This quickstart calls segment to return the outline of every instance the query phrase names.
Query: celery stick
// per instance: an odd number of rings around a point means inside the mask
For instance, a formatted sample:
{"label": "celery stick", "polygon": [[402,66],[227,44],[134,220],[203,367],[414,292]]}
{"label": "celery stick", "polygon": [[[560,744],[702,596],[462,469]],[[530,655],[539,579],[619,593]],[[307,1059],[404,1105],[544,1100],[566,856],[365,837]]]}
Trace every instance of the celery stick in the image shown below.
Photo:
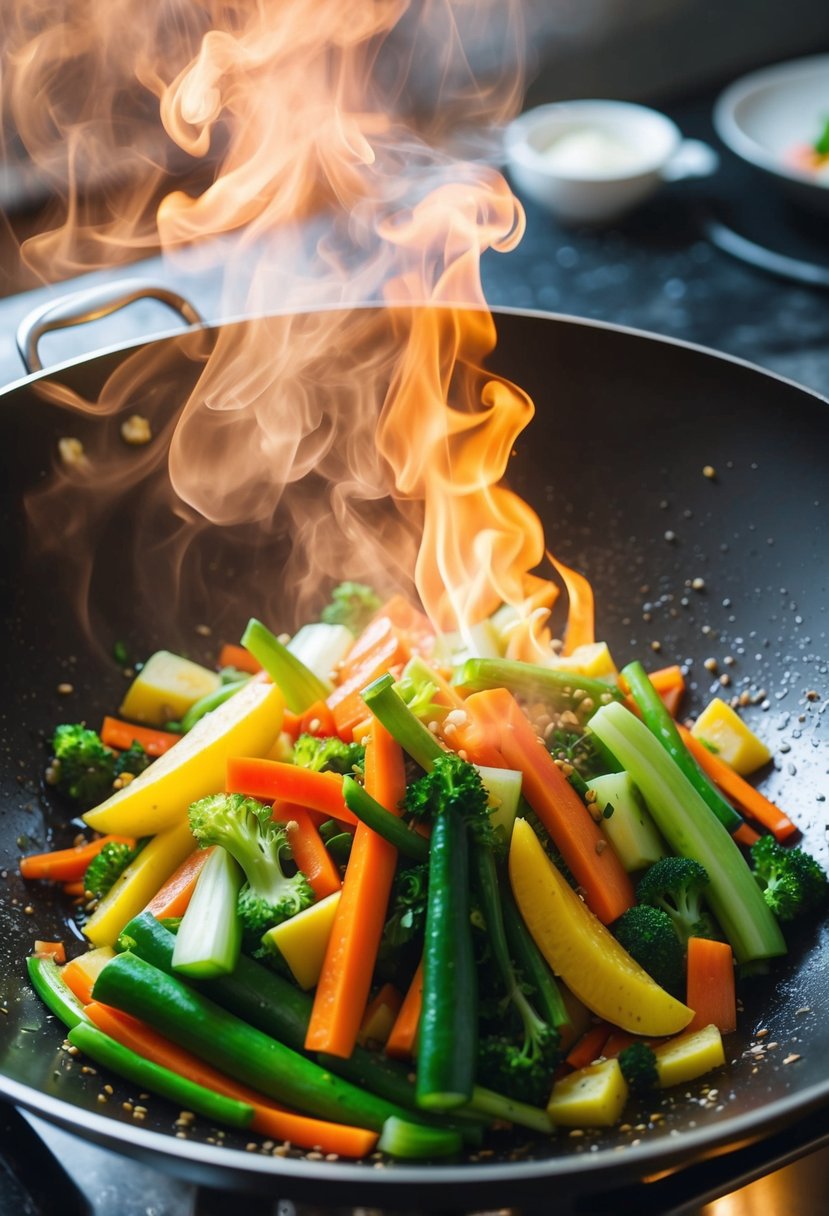
{"label": "celery stick", "polygon": [[176,936],[172,964],[175,971],[194,978],[205,979],[232,973],[238,961],[241,945],[241,924],[236,911],[238,894],[244,878],[241,867],[223,847],[216,846],[199,874],[195,889]]}
{"label": "celery stick", "polygon": [[331,688],[324,683],[259,621],[253,617],[249,622],[240,642],[258,661],[281,691],[290,710],[295,713],[302,713],[317,701],[325,699]]}
{"label": "celery stick", "polygon": [[786,945],[779,927],[738,847],[692,785],[648,728],[621,704],[603,706],[591,719],[590,728],[630,774],[645,799],[656,825],[674,853],[697,860],[705,867],[711,881],[705,895],[740,963],[785,954]]}
{"label": "celery stick", "polygon": [[619,689],[613,684],[594,678],[577,675],[569,671],[505,659],[472,658],[466,661],[455,676],[454,683],[470,691],[502,687],[526,697],[546,697],[556,704],[573,705],[575,691],[583,691],[597,706],[622,697]]}
{"label": "celery stick", "polygon": [[431,770],[434,760],[444,753],[444,749],[432,733],[411,711],[394,689],[394,678],[387,672],[367,686],[361,693],[364,702],[386,729],[408,754],[427,771]]}

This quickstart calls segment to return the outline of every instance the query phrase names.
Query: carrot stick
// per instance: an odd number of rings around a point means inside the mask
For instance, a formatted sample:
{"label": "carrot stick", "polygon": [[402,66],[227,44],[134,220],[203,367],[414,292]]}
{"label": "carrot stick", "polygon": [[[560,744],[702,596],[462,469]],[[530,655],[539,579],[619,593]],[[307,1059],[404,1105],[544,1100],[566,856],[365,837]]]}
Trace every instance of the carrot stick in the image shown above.
{"label": "carrot stick", "polygon": [[285,712],[283,723],[283,730],[295,740],[301,734],[306,733],[321,737],[334,736],[338,733],[334,716],[326,701],[320,700],[315,702],[306,710],[300,714]]}
{"label": "carrot stick", "polygon": [[204,849],[197,848],[189,855],[166,881],[148,903],[145,910],[152,913],[158,920],[183,916],[188,906],[201,870],[213,849],[209,847]]}
{"label": "carrot stick", "polygon": [[248,650],[240,645],[225,643],[220,650],[217,664],[219,668],[231,667],[237,670],[252,674],[256,674],[262,670],[261,665]]}
{"label": "carrot stick", "polygon": [[404,1059],[412,1059],[416,1053],[416,1046],[422,1003],[423,979],[423,966],[421,961],[410,984],[385,1046],[385,1053],[393,1058]]}
{"label": "carrot stick", "polygon": [[[546,828],[584,894],[586,903],[605,925],[611,923],[635,902],[632,884],[616,854],[576,793],[543,744],[539,742],[530,723],[509,691],[499,688],[472,694],[465,702],[467,712],[497,727],[500,733],[500,750],[507,767],[523,772],[523,792],[535,812]],[[477,762],[477,756],[470,755],[470,759]]]}
{"label": "carrot stick", "polygon": [[33,953],[37,957],[45,957],[52,958],[58,964],[63,964],[66,958],[64,942],[60,941],[55,941],[35,940]]}
{"label": "carrot stick", "polygon": [[741,810],[771,831],[779,842],[783,842],[799,830],[787,815],[718,757],[709,751],[687,728],[680,724],[678,728],[685,744],[701,768]]}
{"label": "carrot stick", "polygon": [[157,757],[163,754],[183,737],[179,734],[136,725],[105,715],[100,733],[101,740],[106,746],[119,750],[128,750],[134,743],[138,743],[149,756]]}
{"label": "carrot stick", "polygon": [[337,867],[325,846],[309,813],[302,807],[286,802],[274,802],[274,820],[287,824],[288,836],[294,860],[299,869],[305,874],[318,901],[340,889],[342,885]]}
{"label": "carrot stick", "polygon": [[618,1056],[622,1050],[629,1046],[637,1040],[635,1036],[619,1029],[614,1029],[611,1033],[603,1046],[601,1054],[608,1058],[614,1058]]}
{"label": "carrot stick", "polygon": [[760,839],[760,833],[757,832],[746,823],[742,823],[736,831],[732,834],[734,840],[746,847],[750,847]]}
{"label": "carrot stick", "polygon": [[401,666],[408,660],[411,652],[400,631],[386,615],[374,618],[354,644],[343,665],[338,685],[328,697],[327,702],[333,714],[338,734],[347,739],[352,738],[354,727],[365,719],[366,707],[360,695],[362,689],[373,680],[393,668]]}
{"label": "carrot stick", "polygon": [[578,646],[595,643],[594,599],[592,588],[588,580],[582,575],[556,560],[552,555],[547,555],[564,583],[568,596],[568,614],[563,651],[563,655],[570,655]]}
{"label": "carrot stick", "polygon": [[76,881],[63,883],[62,888],[63,894],[70,897],[77,897],[85,895],[85,884],[82,879]]}
{"label": "carrot stick", "polygon": [[612,1029],[608,1022],[602,1022],[591,1027],[578,1041],[566,1056],[566,1061],[572,1068],[576,1069],[584,1067],[596,1060],[603,1052],[604,1046],[610,1037]]}
{"label": "carrot stick", "polygon": [[101,1003],[94,1001],[85,1008],[88,1016],[104,1032],[142,1056],[215,1091],[251,1104],[255,1111],[251,1127],[261,1134],[280,1140],[288,1140],[302,1148],[318,1148],[322,1151],[350,1157],[363,1157],[373,1150],[378,1138],[376,1133],[297,1114],[263,1099],[261,1095],[215,1069],[190,1053],[174,1044],[140,1021]]}
{"label": "carrot stick", "polygon": [[687,1005],[694,1010],[694,1017],[686,1030],[697,1030],[711,1024],[716,1025],[721,1033],[730,1033],[736,1029],[736,1004],[733,953],[729,943],[693,937],[688,940],[687,967]]}
{"label": "carrot stick", "polygon": [[135,839],[114,835],[107,835],[83,845],[29,856],[20,859],[19,868],[21,876],[27,879],[45,879],[64,882],[72,882],[82,879],[89,864],[108,842],[122,842],[134,847]]}
{"label": "carrot stick", "polygon": [[[304,1048],[347,1058],[352,1053],[366,1006],[397,862],[397,850],[364,824],[359,822],[352,846],[342,890],[317,989]],[[367,791],[391,813],[399,814],[398,805],[405,793],[405,766],[402,748],[375,719],[366,751],[365,782]]]}
{"label": "carrot stick", "polygon": [[268,801],[287,801],[355,826],[358,821],[345,804],[342,793],[342,777],[337,773],[312,771],[289,763],[264,759],[235,757],[227,760],[226,787],[228,792],[244,794]]}

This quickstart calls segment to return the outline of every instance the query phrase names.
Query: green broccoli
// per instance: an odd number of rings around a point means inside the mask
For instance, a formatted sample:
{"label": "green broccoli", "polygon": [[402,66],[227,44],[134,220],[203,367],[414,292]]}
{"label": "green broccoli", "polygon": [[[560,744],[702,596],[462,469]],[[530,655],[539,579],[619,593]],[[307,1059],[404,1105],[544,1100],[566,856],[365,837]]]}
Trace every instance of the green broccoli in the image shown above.
{"label": "green broccoli", "polygon": [[126,843],[113,841],[109,841],[91,861],[84,874],[84,891],[99,900],[106,895],[117,879],[137,854],[139,850]]}
{"label": "green broccoli", "polygon": [[152,763],[152,758],[147,753],[140,743],[134,740],[129,749],[119,754],[115,759],[114,772],[115,779],[124,774],[129,774],[133,777],[137,776]]}
{"label": "green broccoli", "polygon": [[690,858],[669,856],[659,860],[645,872],[636,889],[636,901],[660,908],[668,914],[681,944],[686,947],[689,936],[712,938],[717,937],[712,918],[702,906],[704,891],[710,880],[704,865]]}
{"label": "green broccoli", "polygon": [[656,1056],[653,1050],[645,1042],[637,1041],[625,1048],[619,1053],[618,1060],[623,1075],[629,1086],[636,1092],[642,1093],[652,1089],[658,1084],[658,1072]]}
{"label": "green broccoli", "polygon": [[476,1079],[478,1083],[504,1094],[508,1097],[535,1106],[544,1106],[549,1098],[553,1082],[553,1073],[560,1060],[560,1037],[557,1031],[532,1011],[532,1018],[525,1025],[525,1037],[523,1043],[516,1042],[504,1035],[485,1036],[479,1043]]}
{"label": "green broccoli", "polygon": [[113,792],[113,784],[120,775],[127,773],[135,777],[152,762],[140,744],[134,742],[126,752],[118,753],[104,745],[97,733],[81,724],[64,724],[56,728],[52,743],[53,757],[46,771],[46,780],[63,794],[74,800],[84,809],[97,805]]}
{"label": "green broccoli", "polygon": [[301,870],[292,875],[285,872],[284,864],[290,861],[291,853],[285,825],[274,822],[272,808],[240,794],[217,794],[207,796],[192,804],[189,811],[190,827],[200,846],[221,845],[238,862],[247,878],[239,893],[237,908],[243,928],[246,949],[258,955],[261,950],[261,937],[268,930],[314,903],[314,892]]}
{"label": "green broccoli", "polygon": [[344,625],[356,636],[360,634],[383,603],[378,595],[368,586],[354,581],[344,581],[332,590],[330,603],[323,608],[320,618],[324,623],[334,625]]}
{"label": "green broccoli", "polygon": [[670,992],[677,993],[681,988],[685,973],[684,960],[684,949],[675,930],[671,918],[666,911],[648,904],[637,904],[627,910],[613,925],[613,932],[620,944],[658,984]]}
{"label": "green broccoli", "polygon": [[428,861],[399,870],[395,878],[389,905],[389,914],[384,927],[382,945],[390,950],[398,949],[420,935],[425,923],[428,888]]}
{"label": "green broccoli", "polygon": [[762,889],[766,903],[781,921],[789,921],[817,906],[827,892],[827,876],[817,861],[800,847],[783,847],[770,835],[764,835],[752,846],[751,853],[755,877]]}
{"label": "green broccoli", "polygon": [[417,821],[430,822],[437,816],[455,807],[464,819],[473,838],[488,844],[499,852],[504,850],[502,838],[492,827],[490,821],[489,795],[477,769],[454,753],[447,752],[435,758],[430,771],[408,785],[402,806]]}
{"label": "green broccoli", "polygon": [[296,741],[293,752],[293,763],[301,767],[315,771],[328,771],[344,774],[363,770],[365,758],[365,747],[357,743],[346,743],[335,736],[318,737],[310,734],[301,734]]}

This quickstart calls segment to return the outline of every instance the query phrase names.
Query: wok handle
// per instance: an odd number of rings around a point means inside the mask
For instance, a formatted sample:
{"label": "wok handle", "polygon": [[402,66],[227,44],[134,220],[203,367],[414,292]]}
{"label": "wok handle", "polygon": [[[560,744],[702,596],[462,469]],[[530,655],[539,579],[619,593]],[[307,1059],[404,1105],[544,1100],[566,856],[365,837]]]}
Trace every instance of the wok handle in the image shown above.
{"label": "wok handle", "polygon": [[39,340],[47,333],[85,323],[105,317],[139,300],[152,299],[159,301],[177,313],[190,326],[204,325],[204,320],[195,307],[183,296],[168,288],[139,280],[120,280],[114,283],[104,283],[49,301],[33,310],[20,322],[17,332],[17,346],[27,372],[31,373],[44,369],[38,350]]}

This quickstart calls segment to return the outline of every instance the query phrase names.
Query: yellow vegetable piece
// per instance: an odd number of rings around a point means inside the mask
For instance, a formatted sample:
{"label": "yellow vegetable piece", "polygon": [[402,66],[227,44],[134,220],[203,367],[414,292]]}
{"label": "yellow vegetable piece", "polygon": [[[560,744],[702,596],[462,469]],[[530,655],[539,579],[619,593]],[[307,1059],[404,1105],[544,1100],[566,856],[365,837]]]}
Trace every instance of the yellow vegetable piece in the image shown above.
{"label": "yellow vegetable piece", "polygon": [[356,1040],[362,1046],[368,1042],[383,1044],[387,1041],[402,1004],[402,996],[392,985],[386,984],[367,1007]]}
{"label": "yellow vegetable piece", "polygon": [[551,968],[591,1011],[628,1032],[656,1037],[677,1033],[689,1023],[694,1012],[666,992],[636,963],[573,890],[548,858],[527,820],[515,820],[509,855],[509,873],[514,896],[528,929]]}
{"label": "yellow vegetable piece", "polygon": [[715,697],[698,717],[691,731],[696,738],[715,749],[715,754],[739,774],[745,776],[750,774],[770,761],[772,757],[768,748],[750,729],[730,705]]}
{"label": "yellow vegetable piece", "polygon": [[189,805],[199,798],[225,789],[226,761],[232,756],[266,757],[281,729],[284,707],[282,695],[276,686],[254,678],[229,700],[199,721],[191,731],[127,785],[83,817],[87,824],[97,831],[138,837],[155,834],[185,819]]}
{"label": "yellow vegetable piece", "polygon": [[95,946],[114,945],[125,924],[142,910],[159,888],[196,846],[189,828],[189,822],[185,819],[176,826],[154,837],[123,872],[84,925],[83,932]]}
{"label": "yellow vegetable piece", "polygon": [[269,930],[263,937],[263,944],[275,947],[287,964],[300,987],[307,990],[315,986],[319,979],[341,892],[336,891],[315,904]]}
{"label": "yellow vegetable piece", "polygon": [[724,1064],[725,1056],[720,1030],[713,1024],[677,1037],[655,1048],[659,1085],[664,1088],[688,1082]]}
{"label": "yellow vegetable piece", "polygon": [[131,685],[120,707],[120,714],[135,721],[161,727],[168,721],[180,719],[197,700],[217,689],[222,682],[218,673],[168,651],[159,651],[149,658]]}
{"label": "yellow vegetable piece", "polygon": [[576,674],[597,678],[619,674],[606,642],[596,642],[582,645],[574,649],[570,655],[556,657],[552,665],[558,668],[572,671]]}
{"label": "yellow vegetable piece", "polygon": [[617,1059],[613,1058],[592,1064],[577,1070],[554,1085],[546,1110],[554,1124],[572,1127],[607,1127],[617,1123],[628,1098],[628,1088]]}

